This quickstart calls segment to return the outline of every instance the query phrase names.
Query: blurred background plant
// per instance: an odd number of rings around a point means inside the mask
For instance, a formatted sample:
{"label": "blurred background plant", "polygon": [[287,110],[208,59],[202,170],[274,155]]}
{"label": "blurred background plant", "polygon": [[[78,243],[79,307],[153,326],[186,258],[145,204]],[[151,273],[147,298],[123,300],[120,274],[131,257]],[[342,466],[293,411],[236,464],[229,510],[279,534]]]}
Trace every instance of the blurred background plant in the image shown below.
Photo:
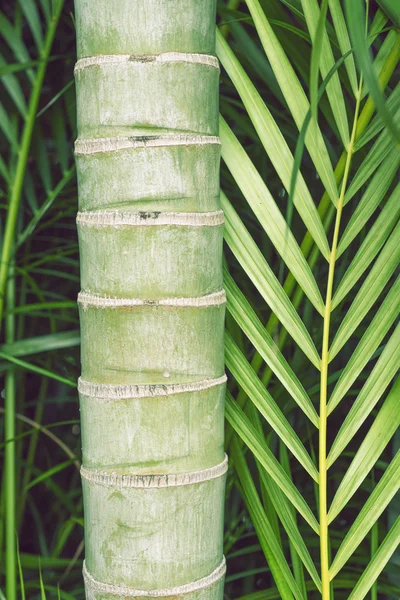
{"label": "blurred background plant", "polygon": [[[317,408],[320,389],[318,372],[265,303],[265,259],[291,298],[311,338],[320,349],[323,324],[282,261],[289,234],[278,252],[264,231],[268,229],[264,181],[299,245],[307,230],[293,204],[304,180],[316,205],[323,198],[320,214],[331,241],[333,209],[317,167],[318,153],[309,145],[302,156],[301,122],[295,123],[296,88],[291,101],[264,50],[247,4],[264,11],[314,109],[319,106],[319,124],[331,163],[342,167],[334,172],[337,186],[343,175],[343,146],[349,144],[345,121],[352,125],[358,97],[363,116],[367,103],[369,112],[356,132],[351,189],[341,231],[350,226],[349,243],[356,237],[355,245],[344,246],[337,277],[343,277],[372,227],[375,243],[363,245],[363,275],[345,289],[332,318],[332,328],[338,329],[370,269],[370,265],[398,222],[400,199],[396,185],[400,92],[398,82],[399,37],[396,4],[367,2],[370,54],[363,52],[363,37],[350,26],[351,43],[338,1],[330,2],[325,38],[316,2],[295,0],[223,1],[218,2],[218,52],[221,63],[221,131],[223,146],[222,180],[223,206],[227,213],[226,286],[228,291],[227,364],[231,373],[227,409],[227,447],[232,459],[227,486],[225,550],[228,564],[226,599],[320,598],[316,583],[305,568],[299,535],[312,561],[319,565],[319,540],[304,520],[296,521],[292,507],[264,467],[271,452],[315,513],[319,498],[316,485],[282,442],[276,427],[259,418],[257,407],[265,410],[266,387],[315,462],[318,451],[318,432],[273,371],[267,367],[265,338],[255,332],[262,322]],[[75,93],[73,79],[75,36],[72,0],[3,0],[0,16],[0,178],[2,254],[0,268],[0,311],[2,320],[0,421],[4,434],[0,449],[3,464],[0,499],[0,598],[84,598],[81,570],[84,552],[82,503],[79,471],[80,449],[79,410],[75,383],[79,375],[79,328],[76,301],[79,285],[79,262],[75,219],[77,196],[73,150],[75,135]],[[394,291],[373,323],[374,330],[385,320],[376,348],[364,347],[365,368],[359,372],[329,422],[328,439],[331,443],[390,338],[395,358],[399,354],[391,336],[396,312]],[[391,436],[330,529],[331,552],[334,556],[351,525],[392,460],[400,439]],[[398,514],[396,499],[383,511],[334,582],[336,600],[348,597]],[[383,381],[372,389],[378,401],[335,464],[329,490],[335,492],[387,396],[393,365],[385,364]],[[365,311],[334,363],[328,384],[338,380],[387,294],[394,286],[394,269],[380,285],[373,311]],[[400,597],[399,555],[395,553],[385,561],[383,574],[366,590],[371,599]],[[291,164],[283,186],[284,156],[270,151],[266,112],[257,98],[263,99],[295,159],[294,172],[302,165],[295,182]],[[322,292],[326,288],[329,267],[310,240],[303,248]],[[337,87],[318,98],[318,64],[324,77],[328,76]],[[348,3],[348,22],[357,23],[364,3]],[[358,95],[359,75],[351,49],[353,43],[365,81]],[[351,220],[361,199],[364,217]],[[254,180],[244,149],[261,178]],[[258,252],[235,213],[239,216],[262,254]],[[384,255],[374,280],[390,259]],[[279,503],[290,512],[283,521]],[[380,109],[377,117],[369,94]],[[292,576],[298,591],[290,590]],[[285,572],[286,563],[294,575]]]}

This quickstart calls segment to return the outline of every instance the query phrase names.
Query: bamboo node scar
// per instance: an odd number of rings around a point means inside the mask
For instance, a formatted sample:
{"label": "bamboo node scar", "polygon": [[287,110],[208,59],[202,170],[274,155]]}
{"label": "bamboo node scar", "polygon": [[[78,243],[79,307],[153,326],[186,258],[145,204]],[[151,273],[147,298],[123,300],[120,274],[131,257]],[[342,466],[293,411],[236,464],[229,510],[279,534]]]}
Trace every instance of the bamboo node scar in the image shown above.
{"label": "bamboo node scar", "polygon": [[[118,586],[100,582],[94,579],[87,569],[84,560],[83,567],[83,574],[87,590],[99,593],[114,595],[125,598],[139,598],[143,597],[156,598],[161,598],[171,596],[178,596],[209,587],[217,583],[224,577],[226,570],[226,561],[224,556],[219,566],[209,575],[196,581],[180,586],[155,590],[140,590],[122,586]],[[87,600],[93,600],[89,595]]]}
{"label": "bamboo node scar", "polygon": [[113,211],[78,212],[76,221],[78,225],[98,227],[107,226],[161,226],[169,225],[193,227],[206,227],[219,226],[224,224],[224,214],[222,210],[204,213],[166,212],[127,212],[115,210]]}
{"label": "bamboo node scar", "polygon": [[158,384],[126,385],[98,384],[86,381],[80,377],[78,380],[78,390],[80,394],[89,397],[101,398],[107,400],[119,400],[135,398],[160,397],[168,396],[190,392],[199,392],[216,386],[225,384],[228,376],[224,375],[216,379],[206,380],[184,384]]}
{"label": "bamboo node scar", "polygon": [[103,471],[91,468],[81,467],[81,476],[92,483],[108,487],[117,488],[141,488],[145,489],[175,487],[193,485],[212,480],[224,476],[228,469],[228,459],[226,455],[224,459],[220,464],[197,471],[185,473],[157,474],[146,475],[128,474],[121,474]]}
{"label": "bamboo node scar", "polygon": [[202,54],[192,53],[167,52],[155,55],[132,55],[126,54],[104,55],[100,55],[82,58],[77,61],[74,70],[74,74],[88,67],[107,65],[114,65],[120,63],[154,63],[158,64],[173,63],[200,64],[215,68],[219,70],[219,64],[218,60],[215,56]]}
{"label": "bamboo node scar", "polygon": [[224,290],[204,296],[191,298],[182,297],[180,298],[174,297],[157,300],[152,300],[133,298],[116,298],[97,295],[81,291],[78,295],[78,304],[82,305],[84,310],[90,306],[97,308],[116,308],[120,307],[127,308],[132,308],[142,306],[169,307],[202,307],[223,305],[226,301],[226,295]]}
{"label": "bamboo node scar", "polygon": [[181,146],[221,145],[219,137],[215,136],[195,135],[177,135],[176,133],[165,135],[132,136],[122,137],[77,139],[75,142],[75,156],[109,152],[115,152],[119,150],[158,147]]}

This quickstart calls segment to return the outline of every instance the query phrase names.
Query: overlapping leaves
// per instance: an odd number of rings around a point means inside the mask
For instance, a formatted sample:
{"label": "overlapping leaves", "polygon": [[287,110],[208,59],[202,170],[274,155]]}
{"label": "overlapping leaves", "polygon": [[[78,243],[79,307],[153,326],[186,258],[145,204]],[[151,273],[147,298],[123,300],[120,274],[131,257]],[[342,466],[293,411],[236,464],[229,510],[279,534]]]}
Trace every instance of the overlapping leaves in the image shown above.
{"label": "overlapping leaves", "polygon": [[[231,272],[224,270],[228,310],[245,338],[226,336],[227,365],[240,389],[236,401],[228,394],[226,411],[228,422],[256,459],[262,496],[273,499],[263,507],[237,440],[231,446],[242,493],[248,506],[281,598],[305,597],[310,584],[305,577],[305,571],[319,590],[321,585],[319,573],[302,539],[293,508],[318,534],[311,495],[299,496],[300,490],[282,469],[287,460],[280,464],[269,444],[277,437],[296,459],[289,468],[303,472],[298,482],[309,476],[318,490],[318,469],[326,468],[331,478],[344,451],[363,430],[362,442],[331,499],[328,518],[331,525],[355,494],[360,495],[364,482],[393,437],[399,423],[400,383],[391,384],[400,364],[399,326],[393,330],[399,311],[399,279],[393,280],[400,261],[399,187],[394,182],[400,158],[389,124],[397,122],[396,107],[397,90],[388,92],[389,103],[381,95],[399,56],[399,42],[392,44],[392,30],[371,68],[362,53],[376,38],[386,19],[378,12],[365,41],[360,42],[358,28],[350,27],[339,0],[329,0],[329,23],[315,0],[302,0],[303,18],[320,59],[311,59],[310,103],[296,73],[296,59],[289,60],[260,1],[246,1],[265,56],[256,60],[260,66],[266,57],[275,97],[288,107],[291,118],[299,131],[316,97],[312,82],[319,74],[322,79],[331,71],[326,91],[331,113],[329,124],[340,138],[344,152],[334,169],[326,146],[326,132],[312,119],[304,141],[308,154],[335,208],[341,191],[344,209],[342,223],[338,225],[338,247],[331,256],[331,216],[316,204],[303,173],[298,170],[293,202],[299,216],[314,245],[308,264],[281,207],[243,145],[225,120],[221,120],[222,158],[255,217],[296,283],[292,294],[272,270],[252,236],[224,193],[221,200],[226,216],[225,240],[238,262],[289,337],[295,359],[291,361],[283,345],[287,335],[276,335],[275,329],[261,324],[259,303],[255,307],[235,283]],[[261,144],[284,189],[289,193],[294,170],[298,168],[276,111],[271,110],[220,32],[217,47],[220,61],[240,97]],[[313,441],[320,423],[314,398],[306,392],[309,380],[318,380],[321,357],[321,329],[331,322],[327,414],[332,414],[358,381],[363,381],[326,457],[316,466]],[[333,582],[398,491],[400,476],[399,456],[392,460],[348,532],[340,532],[342,540],[330,563],[329,576]],[[395,549],[400,526],[396,523],[377,549],[349,597],[360,600],[372,588]],[[279,536],[267,545],[265,523],[272,515],[281,522],[288,538],[296,585]],[[326,259],[335,271],[335,288],[327,309],[322,298],[326,288]],[[235,24],[233,39],[240,48],[247,40],[243,25]],[[338,46],[343,56],[346,78],[341,70],[331,72],[338,58]],[[349,144],[352,115],[358,102],[361,106],[353,127],[355,135]],[[249,365],[245,348],[254,347],[257,353]],[[335,366],[345,350],[346,361],[340,371]],[[376,118],[368,90],[379,109]],[[261,52],[252,44],[251,56]],[[306,308],[299,313],[301,297]],[[346,187],[341,189],[343,172]],[[274,382],[266,390],[265,381]],[[373,521],[367,517],[375,510]],[[357,157],[363,148],[363,160]]]}

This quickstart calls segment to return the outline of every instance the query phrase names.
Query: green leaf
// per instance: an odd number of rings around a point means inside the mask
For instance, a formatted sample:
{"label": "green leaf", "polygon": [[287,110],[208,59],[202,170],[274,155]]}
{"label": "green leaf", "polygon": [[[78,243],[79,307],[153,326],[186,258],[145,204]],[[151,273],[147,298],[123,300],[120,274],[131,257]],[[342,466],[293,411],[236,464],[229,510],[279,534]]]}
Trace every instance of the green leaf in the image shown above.
{"label": "green leaf", "polygon": [[[318,85],[317,68],[314,76],[313,71],[313,65],[315,59],[316,61],[315,66],[320,69],[323,78],[326,77],[334,65],[335,61],[325,27],[326,15],[328,0],[323,0],[320,10],[317,0],[301,0],[302,5],[308,29],[313,40],[313,53],[311,59],[310,88],[310,94],[316,101]],[[326,91],[335,121],[339,131],[342,142],[345,148],[349,145],[349,130],[348,126],[346,108],[339,77],[337,71],[332,77],[327,86]]]}
{"label": "green leaf", "polygon": [[19,144],[15,129],[9,115],[2,104],[0,102],[0,129],[3,133],[9,142],[15,152],[18,152]]}
{"label": "green leaf", "polygon": [[397,267],[400,259],[400,244],[398,243],[400,228],[400,222],[393,231],[352,303],[343,320],[337,332],[329,351],[329,361],[333,359],[348,340],[377,299],[383,290],[386,284]]}
{"label": "green leaf", "polygon": [[37,114],[36,118],[40,117],[52,106],[72,87],[76,84],[75,83],[74,79],[71,79],[58,93],[54,95],[51,99]]}
{"label": "green leaf", "polygon": [[[3,84],[14,103],[20,114],[25,119],[27,112],[27,108],[25,99],[20,83],[18,79],[13,73],[9,72],[8,74],[3,74],[1,83]],[[2,72],[6,66],[6,62],[0,53],[0,72]]]}
{"label": "green leaf", "polygon": [[17,563],[19,579],[20,588],[21,600],[26,600],[25,587],[23,573],[21,561],[21,555],[19,549],[19,544],[18,535],[16,540],[17,558]]}
{"label": "green leaf", "polygon": [[[291,175],[294,161],[293,156],[280,130],[261,97],[221,34],[217,31],[217,55],[240,95],[252,122],[271,161],[287,192],[289,192]],[[299,173],[293,201],[299,213],[325,258],[329,259],[329,246],[324,229],[313,200],[302,175]]]}
{"label": "green leaf", "polygon": [[387,129],[384,129],[370,150],[368,154],[358,169],[345,195],[344,204],[346,204],[353,198],[356,193],[367,181],[387,156],[394,146],[392,138]]}
{"label": "green leaf", "polygon": [[10,362],[26,370],[37,373],[44,376],[58,381],[72,387],[76,388],[76,382],[66,378],[59,376],[58,374],[38,366],[16,358],[3,352],[0,352],[0,358]]}
{"label": "green leaf", "polygon": [[342,301],[364,273],[381,249],[397,222],[400,216],[400,185],[397,185],[380,214],[372,226],[357,252],[349,267],[347,269],[334,295],[332,302],[332,311]]}
{"label": "green leaf", "polygon": [[[373,69],[375,73],[380,73],[388,58],[393,51],[396,51],[397,36],[397,32],[391,28],[387,33],[382,43],[378,49],[376,54],[373,59]],[[368,86],[364,84],[361,96],[362,100],[368,93]],[[394,119],[394,113],[390,113]]]}
{"label": "green leaf", "polygon": [[47,198],[35,213],[31,220],[27,225],[24,231],[19,236],[17,240],[17,247],[24,243],[27,238],[31,235],[40,221],[66,186],[73,178],[76,170],[75,165],[72,165],[70,169],[66,171],[63,177],[49,194]]}
{"label": "green leaf", "polygon": [[[309,555],[303,539],[297,527],[297,516],[293,507],[278,487],[272,480],[267,473],[263,470],[263,477],[264,485],[272,486],[272,490],[277,492],[275,500],[276,505],[282,504],[284,509],[278,508],[280,516],[285,514],[285,508],[292,518],[292,521],[284,518],[286,526],[294,525],[293,532],[289,529],[284,528],[288,534],[289,542],[289,549],[293,572],[296,581],[303,595],[304,600],[306,600],[307,596],[306,583],[303,565],[296,548],[301,552],[306,550],[305,559],[309,560]],[[281,464],[288,477],[292,480],[292,476],[289,456],[285,445],[279,439],[279,456]],[[321,592],[321,583],[314,564],[311,559],[311,566],[314,570],[311,578],[316,576],[316,584]]]}
{"label": "green leaf", "polygon": [[40,3],[47,22],[49,22],[51,19],[51,13],[50,0],[40,0]]}
{"label": "green leaf", "polygon": [[[299,492],[283,469],[279,462],[273,454],[243,411],[228,392],[226,398],[226,417],[236,432],[252,452],[256,458],[278,487],[290,501],[314,531],[318,534],[319,528],[318,523],[314,515],[302,496]],[[296,534],[292,529],[293,536],[298,537],[298,530]],[[292,520],[290,526],[291,530],[293,526]]]}
{"label": "green leaf", "polygon": [[400,8],[399,4],[397,0],[377,0],[377,2],[393,23],[397,28],[400,28]]}
{"label": "green leaf", "polygon": [[398,409],[398,404],[400,395],[400,378],[398,378],[382,406],[369,431],[356,454],[350,466],[341,482],[333,500],[329,512],[329,518],[330,522],[337,516],[357,490],[376,462],[384,449],[396,431],[400,423],[400,412]]}
{"label": "green leaf", "polygon": [[41,600],[46,600],[46,596],[44,584],[42,574],[40,559],[39,560],[39,580],[41,596]]}
{"label": "green leaf", "polygon": [[[348,53],[352,50],[350,39],[347,28],[340,0],[328,0],[329,8],[342,56]],[[351,53],[345,60],[345,65],[354,96],[356,96],[358,89],[358,81],[353,54]]]}
{"label": "green leaf", "polygon": [[59,463],[53,467],[42,473],[34,479],[26,486],[25,491],[30,489],[39,483],[51,477],[55,474],[66,468],[74,463],[74,459],[70,459]]}
{"label": "green leaf", "polygon": [[[21,36],[18,31],[5,16],[1,11],[0,14],[0,29],[2,38],[9,46],[20,63],[24,64],[28,64],[31,62],[29,54]],[[31,81],[34,79],[34,73],[30,68],[27,73]]]}
{"label": "green leaf", "polygon": [[399,314],[400,280],[400,275],[391,288],[378,311],[364,334],[355,350],[346,364],[333,391],[328,404],[328,415],[332,412],[343,398],[369,361],[377,349],[382,340],[387,333]]}
{"label": "green leaf", "polygon": [[[309,103],[302,86],[296,75],[294,70],[275,34],[258,0],[246,0],[256,28],[265,51],[298,129],[300,130],[309,108]],[[311,127],[306,137],[306,146],[319,175],[331,200],[336,203],[338,192],[329,155],[320,131],[317,127]]]}
{"label": "green leaf", "polygon": [[[355,144],[355,151],[359,150],[362,147],[378,134],[385,126],[379,114],[378,114],[366,129],[360,136],[357,140]],[[400,82],[391,93],[388,98],[386,102],[387,107],[394,116],[395,119],[398,114],[400,107]]]}
{"label": "green leaf", "polygon": [[365,34],[365,13],[363,0],[345,0],[345,6],[348,26],[357,61],[370,94],[381,117],[397,142],[400,142],[400,131],[394,122],[391,114],[386,107],[384,97],[380,89],[376,75],[374,71],[372,59]]}
{"label": "green leaf", "polygon": [[40,18],[37,6],[34,0],[19,0],[19,4],[26,18],[33,37],[38,50],[41,51],[43,46],[43,37]]}
{"label": "green leaf", "polygon": [[243,26],[239,23],[231,23],[230,30],[234,39],[241,50],[241,53],[251,65],[254,70],[262,79],[268,87],[269,91],[271,91],[281,104],[286,105],[285,101],[274,74],[263,51],[255,42]]}
{"label": "green leaf", "polygon": [[225,194],[221,191],[221,205],[225,214],[225,223],[224,236],[227,243],[241,265],[264,299],[289,333],[309,359],[319,370],[320,366],[320,359],[314,344],[308,332],[291,302],[257,246],[230,203]]}
{"label": "green leaf", "polygon": [[246,199],[271,241],[307,296],[322,315],[324,306],[320,292],[309,266],[285,220],[261,177],[241,145],[221,116],[220,121],[220,134],[222,146],[222,157]]}
{"label": "green leaf", "polygon": [[237,346],[228,332],[226,332],[225,340],[226,362],[227,366],[232,373],[236,380],[273,429],[287,446],[300,463],[313,479],[318,480],[318,473],[316,468],[300,439],[289,423],[244,356]]}
{"label": "green leaf", "polygon": [[384,197],[391,184],[400,164],[400,154],[398,148],[394,147],[379,167],[371,181],[352,215],[348,224],[340,240],[337,253],[338,258],[350,244],[365,225]]}
{"label": "green leaf", "polygon": [[296,583],[290,570],[285,557],[275,536],[273,529],[263,508],[249,470],[236,439],[232,444],[231,457],[233,458],[235,469],[238,475],[240,483],[240,489],[246,504],[262,548],[275,581],[281,595],[282,600],[293,600],[292,592],[296,600],[303,600],[301,593]]}
{"label": "green leaf", "polygon": [[245,297],[235,283],[225,267],[224,270],[224,286],[227,297],[227,308],[245,334],[249,339],[256,349],[300,407],[317,428],[319,424],[318,415],[309,397],[293,371],[275,343],[260,321]]}
{"label": "green leaf", "polygon": [[386,536],[379,548],[370,562],[347,600],[361,600],[365,597],[393,554],[397,549],[400,542],[400,517],[398,517]]}
{"label": "green leaf", "polygon": [[385,471],[381,479],[367,500],[342,542],[331,566],[330,571],[331,578],[335,577],[368,533],[400,488],[400,449]]}
{"label": "green leaf", "polygon": [[80,342],[80,333],[78,329],[74,331],[62,332],[29,338],[27,338],[8,344],[4,344],[0,346],[0,352],[16,357],[30,355],[55,350],[79,346]]}

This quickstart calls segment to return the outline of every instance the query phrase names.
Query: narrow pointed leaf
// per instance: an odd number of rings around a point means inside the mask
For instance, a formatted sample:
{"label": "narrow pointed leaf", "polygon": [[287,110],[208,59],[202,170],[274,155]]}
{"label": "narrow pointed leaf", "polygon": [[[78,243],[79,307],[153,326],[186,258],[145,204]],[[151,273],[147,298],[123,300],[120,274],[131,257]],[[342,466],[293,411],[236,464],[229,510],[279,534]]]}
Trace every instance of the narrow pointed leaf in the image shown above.
{"label": "narrow pointed leaf", "polygon": [[337,255],[339,257],[354,239],[364,226],[381,202],[391,183],[400,164],[400,154],[398,148],[394,147],[379,167],[358,204],[340,240]]}
{"label": "narrow pointed leaf", "polygon": [[[379,73],[386,62],[389,56],[393,51],[397,41],[397,33],[394,29],[390,29],[387,33],[382,43],[378,49],[376,54],[373,58],[373,69],[375,73]],[[364,85],[363,88],[361,98],[363,99],[368,93],[368,85]],[[390,113],[393,119],[394,115],[392,112]],[[385,101],[385,96],[383,96],[383,97]]]}
{"label": "narrow pointed leaf", "polygon": [[[290,501],[314,531],[318,533],[318,523],[314,515],[302,496],[288,476],[276,458],[260,436],[257,431],[243,411],[228,392],[226,398],[226,417],[236,432],[252,452],[262,466],[267,472],[278,488]],[[310,562],[307,561],[311,569]]]}
{"label": "narrow pointed leaf", "polygon": [[[321,12],[317,0],[301,0],[304,13],[309,32],[314,44],[316,40],[319,21],[321,25],[320,29],[321,43],[320,50],[318,53],[319,67],[323,78],[326,77],[334,65],[335,61],[324,24],[325,19],[319,20],[324,4],[323,2],[321,6]],[[332,77],[327,86],[326,91],[335,121],[344,147],[347,147],[349,140],[349,132],[346,109],[344,98],[341,88],[340,80],[337,71]]]}
{"label": "narrow pointed leaf", "polygon": [[363,506],[361,510],[341,544],[332,564],[330,570],[330,575],[333,579],[343,567],[384,511],[400,488],[400,449],[387,468],[381,479]]}
{"label": "narrow pointed leaf", "polygon": [[221,116],[220,121],[220,134],[222,146],[222,157],[246,199],[271,241],[307,296],[322,315],[323,309],[323,301],[313,274],[283,216],[272,197],[267,187],[243,148],[229,127]]}
{"label": "narrow pointed leaf", "polygon": [[[289,192],[291,175],[294,161],[293,156],[279,128],[261,97],[225,40],[221,34],[217,31],[217,55],[240,95],[252,122],[271,161],[287,192]],[[310,232],[324,257],[329,259],[329,246],[322,223],[313,200],[302,175],[299,173],[297,177],[297,183],[293,201],[307,228]]]}
{"label": "narrow pointed leaf", "polygon": [[232,22],[230,25],[230,30],[232,35],[238,46],[244,49],[244,53],[249,63],[251,64],[255,71],[262,79],[268,87],[269,91],[272,92],[277,99],[282,105],[286,106],[286,103],[276,79],[263,50],[256,43],[255,36],[251,36],[246,30],[240,22]]}
{"label": "narrow pointed leaf", "polygon": [[320,358],[308,332],[291,302],[257,246],[227,198],[222,191],[221,196],[221,204],[225,214],[225,223],[224,236],[227,243],[241,265],[264,299],[289,333],[309,359],[319,370],[320,366]]}
{"label": "narrow pointed leaf", "polygon": [[[23,40],[22,36],[18,35],[18,31],[16,29],[12,24],[2,12],[0,12],[0,29],[2,38],[7,44],[9,46],[20,63],[29,63],[31,59]],[[31,81],[33,77],[33,72],[30,69],[29,72]]]}
{"label": "narrow pointed leaf", "polygon": [[363,0],[345,0],[346,16],[353,47],[355,51],[355,55],[369,92],[382,119],[391,132],[396,141],[400,142],[400,133],[394,122],[391,114],[386,107],[384,97],[379,87],[378,81],[373,67],[373,63],[365,33],[365,13]]}
{"label": "narrow pointed leaf", "polygon": [[[271,486],[271,491],[273,491],[273,500],[278,507],[280,518],[285,529],[288,534],[289,542],[289,549],[293,573],[296,580],[305,600],[307,597],[306,582],[303,564],[300,559],[300,554],[305,553],[304,559],[309,560],[309,555],[303,539],[297,527],[297,516],[293,506],[289,503],[287,499],[265,470],[263,470],[261,478],[265,485]],[[292,476],[289,456],[285,445],[280,440],[279,445],[279,459],[282,466],[291,481],[293,481]],[[314,564],[311,559],[312,576],[315,581],[317,587],[321,592],[321,582]]]}
{"label": "narrow pointed leaf", "polygon": [[238,475],[240,484],[240,489],[246,504],[262,548],[279,591],[282,600],[293,600],[292,592],[296,600],[303,600],[300,592],[291,572],[284,555],[276,538],[272,527],[262,505],[244,457],[242,455],[241,450],[236,439],[233,444],[231,453],[234,463],[235,469]]}
{"label": "narrow pointed leaf", "polygon": [[332,303],[333,310],[346,296],[360,278],[381,249],[400,217],[400,185],[397,185],[380,214],[372,226],[343,277],[334,295]]}
{"label": "narrow pointed leaf", "polygon": [[317,470],[300,439],[287,420],[248,362],[227,331],[225,338],[226,364],[238,383],[242,388],[270,425],[313,479],[318,480],[318,475]]}
{"label": "narrow pointed leaf", "polygon": [[357,192],[369,179],[394,147],[393,139],[387,129],[384,129],[376,141],[361,164],[352,180],[350,185],[345,195],[344,204],[347,204],[354,196]]}
{"label": "narrow pointed leaf", "polygon": [[[248,6],[256,28],[265,51],[298,129],[300,130],[310,106],[302,86],[296,75],[294,70],[276,36],[258,0],[245,0]],[[331,200],[336,203],[338,193],[332,167],[327,149],[321,134],[318,128],[312,127],[306,137],[306,146],[311,158]]]}
{"label": "narrow pointed leaf", "polygon": [[400,222],[393,231],[378,257],[350,307],[337,332],[329,352],[329,361],[334,358],[353,333],[379,296],[383,290],[386,284],[398,265],[400,260],[400,244],[398,244],[400,228]]}
{"label": "narrow pointed leaf", "polygon": [[[357,151],[377,135],[385,126],[379,114],[371,121],[371,122],[364,132],[360,135],[355,144],[355,150]],[[393,115],[393,118],[398,118],[400,106],[400,84],[399,82],[390,94],[386,102],[387,107]]]}
{"label": "narrow pointed leaf", "polygon": [[41,22],[38,11],[37,6],[34,0],[19,0],[19,4],[26,18],[33,37],[37,48],[40,52],[43,46],[43,35],[42,31]]}
{"label": "narrow pointed leaf", "polygon": [[[347,28],[340,0],[328,0],[329,8],[342,55],[349,53],[352,49],[350,39]],[[351,52],[345,61],[345,65],[353,93],[355,96],[357,94],[358,86],[357,74],[353,55]]]}
{"label": "narrow pointed leaf", "polygon": [[332,412],[343,398],[369,361],[398,316],[400,311],[399,301],[400,293],[400,275],[388,293],[382,304],[346,365],[342,372],[329,400],[328,407],[328,415]]}
{"label": "narrow pointed leaf", "polygon": [[398,428],[400,423],[400,412],[398,408],[400,393],[400,378],[398,378],[381,408],[369,431],[356,454],[350,466],[341,482],[333,500],[329,512],[330,522],[337,516],[357,490],[376,462],[384,449]]}
{"label": "narrow pointed leaf", "polygon": [[14,128],[9,115],[5,109],[2,103],[0,103],[0,131],[2,131],[5,136],[15,152],[18,153],[19,142],[17,138],[16,132]]}
{"label": "narrow pointed leaf", "polygon": [[224,270],[224,286],[227,296],[227,308],[243,331],[289,393],[315,426],[318,427],[318,415],[309,397],[295,374],[289,365],[276,344],[260,321],[245,297],[235,283],[226,268]]}
{"label": "narrow pointed leaf", "polygon": [[398,517],[387,535],[367,567],[347,600],[363,600],[382,571],[398,547],[400,540],[400,517]]}
{"label": "narrow pointed leaf", "polygon": [[[27,112],[27,108],[26,103],[22,89],[19,80],[13,73],[4,74],[1,78],[1,82],[7,90],[8,93],[12,99],[21,116],[25,119]],[[7,66],[6,61],[0,53],[0,71]]]}

